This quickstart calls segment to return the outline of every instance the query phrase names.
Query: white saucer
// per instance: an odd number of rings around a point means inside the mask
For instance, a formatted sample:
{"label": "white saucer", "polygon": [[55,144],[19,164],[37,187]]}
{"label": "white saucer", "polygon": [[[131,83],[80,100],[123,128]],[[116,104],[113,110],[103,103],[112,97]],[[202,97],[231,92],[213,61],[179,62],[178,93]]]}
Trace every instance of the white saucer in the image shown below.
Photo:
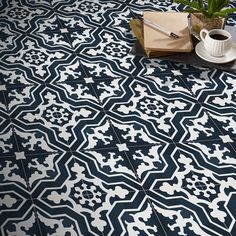
{"label": "white saucer", "polygon": [[196,54],[201,58],[209,62],[220,64],[226,63],[234,60],[235,58],[236,60],[236,44],[233,44],[231,49],[223,56],[219,57],[214,57],[209,54],[206,50],[204,46],[203,40],[196,45],[195,50]]}

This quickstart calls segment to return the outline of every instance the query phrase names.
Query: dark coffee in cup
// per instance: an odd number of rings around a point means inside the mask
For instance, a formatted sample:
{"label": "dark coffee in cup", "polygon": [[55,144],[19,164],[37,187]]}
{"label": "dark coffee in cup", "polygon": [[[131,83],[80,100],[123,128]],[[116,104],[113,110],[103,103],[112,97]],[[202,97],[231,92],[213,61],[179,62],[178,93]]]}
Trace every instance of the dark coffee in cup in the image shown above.
{"label": "dark coffee in cup", "polygon": [[213,29],[209,31],[205,29],[202,29],[200,32],[200,37],[203,42],[204,46],[204,47],[209,54],[214,57],[220,57],[225,55],[231,47],[233,42],[230,33],[225,30],[221,29]]}
{"label": "dark coffee in cup", "polygon": [[224,40],[228,39],[228,37],[224,35],[220,34],[211,34],[210,37],[216,40]]}

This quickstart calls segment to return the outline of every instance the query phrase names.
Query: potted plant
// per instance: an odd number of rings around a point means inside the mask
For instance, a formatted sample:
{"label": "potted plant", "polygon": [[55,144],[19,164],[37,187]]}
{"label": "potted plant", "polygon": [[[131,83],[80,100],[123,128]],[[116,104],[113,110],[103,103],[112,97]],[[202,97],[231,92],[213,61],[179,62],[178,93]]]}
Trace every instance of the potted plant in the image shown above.
{"label": "potted plant", "polygon": [[190,13],[191,13],[191,22],[193,29],[196,33],[198,33],[204,28],[208,30],[210,30],[216,28],[224,28],[225,22],[228,15],[236,11],[236,8],[225,8],[229,5],[230,1],[228,0],[206,0],[208,1],[200,0],[194,0],[190,1],[184,0],[175,0],[176,3],[179,3],[184,5],[188,7],[184,10]]}

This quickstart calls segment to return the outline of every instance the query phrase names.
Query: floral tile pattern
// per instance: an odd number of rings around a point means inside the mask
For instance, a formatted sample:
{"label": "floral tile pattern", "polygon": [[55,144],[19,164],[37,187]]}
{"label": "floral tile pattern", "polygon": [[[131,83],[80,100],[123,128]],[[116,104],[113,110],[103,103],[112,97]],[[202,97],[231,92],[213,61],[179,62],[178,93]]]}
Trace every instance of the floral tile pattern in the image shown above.
{"label": "floral tile pattern", "polygon": [[[130,19],[142,14],[144,10],[173,11],[181,11],[185,9],[171,0],[164,1],[150,0],[36,0],[1,0],[0,5],[0,235],[31,236],[99,236],[113,235],[136,236],[232,236],[236,235],[236,75],[231,72],[193,66],[181,63],[175,63],[157,58],[151,59],[133,55],[129,53],[136,39],[130,30],[129,23]],[[236,25],[235,14],[231,14],[227,21],[227,25]],[[232,0],[231,7],[236,5]]]}

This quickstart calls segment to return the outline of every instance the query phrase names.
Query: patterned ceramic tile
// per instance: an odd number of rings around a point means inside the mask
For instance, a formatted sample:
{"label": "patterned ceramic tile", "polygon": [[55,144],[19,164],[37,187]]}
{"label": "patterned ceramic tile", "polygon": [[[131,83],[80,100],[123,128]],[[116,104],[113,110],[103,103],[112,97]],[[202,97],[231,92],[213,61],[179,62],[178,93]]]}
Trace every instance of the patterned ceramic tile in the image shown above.
{"label": "patterned ceramic tile", "polygon": [[165,173],[171,173],[173,169],[174,169],[176,165],[174,159],[174,155],[175,157],[177,151],[174,144],[160,144],[156,145],[129,147],[126,152],[129,159],[137,175],[141,182],[144,189],[149,190],[154,182],[158,179],[166,178],[168,174],[165,175]]}
{"label": "patterned ceramic tile", "polygon": [[31,32],[35,29],[35,25],[34,23],[41,18],[47,16],[51,14],[49,9],[47,9],[51,6],[47,3],[46,6],[44,5],[46,1],[40,1],[44,3],[42,4],[41,5],[39,0],[36,4],[32,4],[36,2],[37,1],[33,1],[29,0],[27,1],[21,0],[12,0],[8,1],[3,1],[2,7],[0,4],[0,21],[4,21],[8,23],[12,29],[14,29],[19,32],[22,33]]}
{"label": "patterned ceramic tile", "polygon": [[[0,182],[1,180],[0,188],[0,192],[2,197],[0,206],[10,207],[19,200],[23,200],[30,199],[29,191],[25,174],[24,169],[22,165],[22,160],[26,157],[20,152],[15,152],[15,154],[16,155],[5,158],[0,158]],[[2,204],[2,201],[5,202],[5,204]]]}
{"label": "patterned ceramic tile", "polygon": [[[136,40],[128,24],[131,18],[142,15],[144,10],[173,11],[182,11],[184,7],[169,0],[165,1],[149,0],[14,0],[1,0],[0,5],[0,235],[5,236],[82,236],[98,235],[151,236],[234,236],[236,232],[236,174],[236,92],[235,88],[236,80],[234,73],[166,61],[161,58],[149,58],[131,55],[130,51]],[[228,18],[227,24],[236,25],[234,14]],[[236,4],[231,1],[231,7]]]}
{"label": "patterned ceramic tile", "polygon": [[[168,190],[162,190],[168,194],[163,195],[156,191],[148,191],[148,195],[159,218],[165,230],[166,234],[171,236],[180,235],[189,235],[193,236],[204,235],[211,236],[224,235],[231,236],[230,230],[224,222],[223,222],[217,217],[219,213],[214,215],[213,205],[209,199],[203,196],[200,196],[193,193],[189,193],[187,189],[182,189],[181,194],[176,194],[168,193]],[[199,192],[205,193],[207,190],[200,189]]]}
{"label": "patterned ceramic tile", "polygon": [[[24,117],[12,120],[12,121],[18,144],[20,150],[27,153],[44,152],[67,151],[70,149],[74,151],[82,149],[91,149],[115,147],[118,142],[117,138],[104,112],[92,112],[89,110],[82,108],[73,113],[66,113],[64,107],[59,110],[54,106],[55,110],[48,110],[48,115],[44,117],[40,115],[28,113]],[[61,109],[65,113],[60,113]]]}
{"label": "patterned ceramic tile", "polygon": [[3,205],[5,205],[4,210],[1,209],[0,226],[1,224],[1,235],[31,235],[40,236],[41,234],[37,218],[35,214],[34,206],[31,200],[23,201],[19,201],[15,202],[13,197],[12,199],[9,195],[6,195],[4,199],[3,200]]}
{"label": "patterned ceramic tile", "polygon": [[227,104],[224,106],[217,104],[208,104],[204,105],[205,108],[209,115],[213,121],[219,128],[221,132],[225,135],[228,135],[232,137],[236,137],[236,117],[235,113],[236,109],[236,105],[235,101],[230,101],[231,104],[229,105]]}
{"label": "patterned ceramic tile", "polygon": [[218,70],[206,70],[199,73],[192,73],[186,74],[182,77],[186,82],[189,87],[200,103],[212,103],[218,106],[225,106],[229,105],[236,100],[235,77],[233,73],[226,72]]}
{"label": "patterned ceramic tile", "polygon": [[88,27],[98,27],[102,26],[104,27],[109,26],[113,27],[115,26],[119,26],[123,24],[128,24],[130,19],[132,18],[132,14],[126,4],[119,3],[118,1],[101,1],[97,0],[89,1],[85,0],[77,1],[73,0],[65,3],[59,3],[56,8],[60,15],[63,15],[70,18],[76,25],[82,22]]}
{"label": "patterned ceramic tile", "polygon": [[[36,207],[42,232],[46,232],[57,233],[60,228],[64,233],[69,232],[75,235],[133,235],[137,234],[148,235],[155,235],[159,236],[166,235],[145,195],[143,191],[133,192],[128,192],[124,189],[117,189],[117,190],[103,194],[98,196],[94,195],[85,195],[81,197],[82,201],[75,197],[74,196],[61,198],[54,198],[35,200]],[[114,218],[118,220],[114,224],[113,220]]]}
{"label": "patterned ceramic tile", "polygon": [[162,74],[160,73],[156,75],[145,75],[137,77],[135,77],[136,80],[141,82],[144,84],[148,84],[150,89],[155,91],[153,91],[153,92],[161,94],[166,97],[171,98],[175,97],[178,98],[182,98],[184,97],[185,99],[192,100],[192,95],[185,83],[184,83],[180,77],[181,73],[177,70],[171,70],[171,73],[164,73]]}
{"label": "patterned ceramic tile", "polygon": [[16,141],[13,130],[11,121],[6,117],[2,116],[0,119],[0,157],[6,156],[10,156],[14,155],[15,151],[18,151]]}
{"label": "patterned ceramic tile", "polygon": [[1,78],[0,82],[1,86],[1,90],[7,90],[7,87],[14,87],[30,85],[34,83],[36,83],[35,82],[34,78],[29,79],[26,72],[24,72],[21,70],[17,68],[12,68],[12,69],[4,67],[5,66],[0,66],[0,74]]}
{"label": "patterned ceramic tile", "polygon": [[6,93],[7,95],[7,107],[9,111],[11,118],[21,118],[28,119],[28,121],[40,120],[43,117],[48,118],[52,122],[56,122],[59,124],[63,124],[63,122],[67,122],[71,119],[72,120],[76,119],[77,120],[81,117],[87,117],[94,112],[102,110],[98,100],[92,89],[90,85],[83,81],[78,82],[80,83],[72,83],[48,84],[47,86],[43,85],[33,86],[24,86],[8,89]]}
{"label": "patterned ceramic tile", "polygon": [[[231,145],[218,140],[219,141],[212,141],[199,143],[185,144],[180,144],[175,148],[171,155],[166,156],[165,162],[172,159],[172,169],[168,169],[156,176],[156,180],[152,181],[150,196],[154,203],[155,209],[162,215],[160,220],[169,223],[168,232],[171,228],[175,232],[181,231],[187,233],[191,229],[196,235],[201,232],[202,235],[229,235],[235,227],[234,212],[230,209],[229,204],[235,202],[234,194],[236,194],[235,181],[235,151]],[[196,225],[190,228],[188,226],[196,216],[202,216],[195,220]],[[173,216],[177,217],[176,221],[173,221]],[[167,204],[172,210],[166,208]],[[177,219],[183,223],[177,223]],[[193,216],[193,211],[197,215]],[[170,151],[170,149],[164,149]]]}
{"label": "patterned ceramic tile", "polygon": [[0,49],[1,51],[4,50],[12,49],[14,46],[14,41],[19,35],[19,33],[17,33],[13,30],[10,28],[9,24],[2,22],[0,22]]}
{"label": "patterned ceramic tile", "polygon": [[14,50],[2,51],[0,54],[1,62],[0,60],[0,65],[4,68],[11,70],[17,66],[27,74],[30,78],[34,77],[35,81],[44,81],[49,78],[53,74],[57,72],[57,67],[60,59],[60,63],[67,64],[71,57],[71,55],[65,50],[68,48],[63,47],[63,50],[61,50],[62,45],[60,43],[60,47],[57,45],[50,46],[49,44],[44,44],[44,40],[40,39],[38,36],[34,35],[23,36],[18,39],[15,43]]}
{"label": "patterned ceramic tile", "polygon": [[70,44],[62,39],[62,41],[57,44],[52,43],[56,39],[50,38],[45,41],[43,35],[39,35],[34,35],[24,37],[17,41],[14,50],[9,50],[6,52],[2,51],[0,54],[1,59],[0,66],[0,73],[6,76],[10,75],[12,77],[6,79],[13,83],[13,80],[19,81],[25,83],[42,83],[55,81],[60,82],[75,80],[86,76],[81,64],[78,59],[73,53],[70,48]]}
{"label": "patterned ceramic tile", "polygon": [[[130,28],[126,26],[120,26],[122,27],[110,28],[97,28],[90,30],[89,36],[88,40],[79,44],[78,47],[76,46],[76,51],[83,64],[87,67],[91,76],[98,77],[107,77],[128,76],[133,74],[131,73],[138,73],[135,71],[139,71],[143,69],[140,61],[140,57],[134,56],[128,53],[132,47],[135,40],[134,36],[130,32]],[[72,38],[72,45],[76,45],[73,37],[78,41],[77,36],[74,32],[70,37]]]}

